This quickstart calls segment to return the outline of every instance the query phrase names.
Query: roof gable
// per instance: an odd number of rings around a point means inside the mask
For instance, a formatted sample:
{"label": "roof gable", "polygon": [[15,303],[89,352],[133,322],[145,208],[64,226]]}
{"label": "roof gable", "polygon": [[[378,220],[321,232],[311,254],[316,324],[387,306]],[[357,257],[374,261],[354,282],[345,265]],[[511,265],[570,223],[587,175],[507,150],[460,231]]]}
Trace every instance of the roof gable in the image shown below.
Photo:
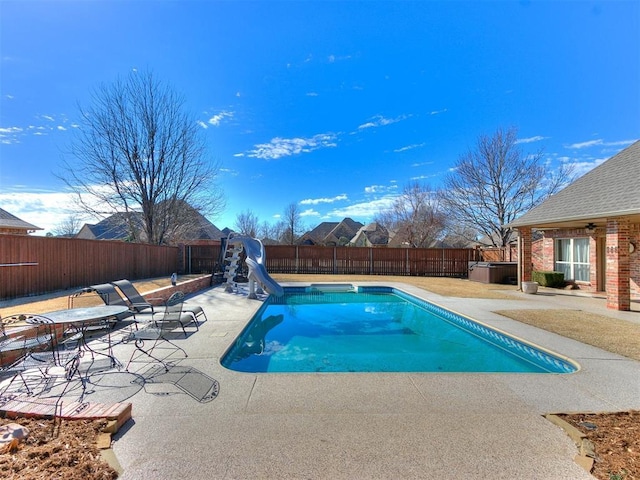
{"label": "roof gable", "polygon": [[510,226],[552,226],[565,222],[591,220],[616,216],[633,215],[640,215],[640,145],[640,140],[631,145],[581,177],[556,194],[552,196],[511,223]]}
{"label": "roof gable", "polygon": [[32,230],[44,230],[41,228],[24,221],[8,212],[0,208],[0,229]]}

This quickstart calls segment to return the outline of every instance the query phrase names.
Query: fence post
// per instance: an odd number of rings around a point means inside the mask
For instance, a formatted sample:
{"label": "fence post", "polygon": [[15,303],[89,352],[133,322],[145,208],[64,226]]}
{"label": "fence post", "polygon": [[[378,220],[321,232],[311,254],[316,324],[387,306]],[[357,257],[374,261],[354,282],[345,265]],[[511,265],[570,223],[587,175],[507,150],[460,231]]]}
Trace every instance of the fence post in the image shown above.
{"label": "fence post", "polygon": [[332,265],[333,274],[337,274],[337,248],[335,245],[333,248],[333,267]]}
{"label": "fence post", "polygon": [[405,248],[405,266],[404,270],[406,275],[410,276],[411,274],[411,267],[409,255],[409,249],[407,248]]}
{"label": "fence post", "polygon": [[299,272],[299,249],[297,245],[295,247],[295,273],[298,274]]}

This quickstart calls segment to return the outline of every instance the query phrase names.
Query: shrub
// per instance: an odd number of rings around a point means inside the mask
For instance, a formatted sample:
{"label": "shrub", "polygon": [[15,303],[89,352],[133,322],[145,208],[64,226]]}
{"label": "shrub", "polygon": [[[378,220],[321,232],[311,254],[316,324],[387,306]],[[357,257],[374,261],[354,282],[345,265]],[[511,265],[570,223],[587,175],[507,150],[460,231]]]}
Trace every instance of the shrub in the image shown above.
{"label": "shrub", "polygon": [[556,288],[562,288],[565,286],[564,277],[564,272],[550,271],[534,271],[532,274],[532,280],[536,282],[541,286]]}

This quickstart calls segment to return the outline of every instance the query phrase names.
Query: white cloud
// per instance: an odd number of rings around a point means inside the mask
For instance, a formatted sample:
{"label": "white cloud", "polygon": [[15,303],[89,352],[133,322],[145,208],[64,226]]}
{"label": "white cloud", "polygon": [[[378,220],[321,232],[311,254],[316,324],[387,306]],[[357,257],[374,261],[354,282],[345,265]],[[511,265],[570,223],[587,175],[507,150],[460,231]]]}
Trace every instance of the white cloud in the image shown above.
{"label": "white cloud", "polygon": [[205,129],[208,129],[208,125],[204,122],[202,120],[198,120],[197,123],[199,126]]}
{"label": "white cloud", "polygon": [[0,128],[0,143],[9,145],[10,144],[16,144],[20,142],[18,137],[22,134],[23,130],[21,127],[7,127],[5,128]]}
{"label": "white cloud", "polygon": [[408,115],[402,115],[398,117],[394,118],[386,118],[381,115],[376,115],[367,122],[357,127],[360,130],[383,126],[385,126],[396,123],[408,118]]}
{"label": "white cloud", "polygon": [[597,159],[584,160],[571,162],[570,163],[573,167],[573,173],[577,178],[583,175],[601,164],[609,158],[599,158]]}
{"label": "white cloud", "polygon": [[603,143],[602,139],[596,139],[598,140],[593,140],[584,142],[576,143],[566,146],[566,148],[573,149],[579,149],[586,148],[598,145],[602,145]]}
{"label": "white cloud", "polygon": [[431,178],[438,177],[439,174],[433,174],[429,175],[423,175],[411,177],[410,180],[425,180]]}
{"label": "white cloud", "polygon": [[[44,235],[49,232],[71,215],[78,216],[74,203],[75,195],[69,192],[58,192],[43,190],[33,190],[29,191],[24,188],[16,187],[9,191],[3,191],[0,195],[0,203],[3,209],[27,222],[44,229],[35,233],[38,235]],[[88,217],[80,219],[84,223],[93,223],[100,220]]]}
{"label": "white cloud", "polygon": [[222,121],[226,118],[233,118],[234,115],[233,112],[225,111],[223,111],[219,113],[212,116],[208,121],[208,123],[214,126],[219,126]]}
{"label": "white cloud", "polygon": [[61,131],[65,131],[68,129],[64,127],[65,126],[60,125],[58,127],[57,125],[57,130]]}
{"label": "white cloud", "polygon": [[318,93],[314,92],[309,92],[305,95],[308,96],[313,97],[317,97],[318,95]]}
{"label": "white cloud", "polygon": [[431,115],[438,115],[447,112],[447,111],[446,107],[445,109],[435,111],[431,111],[430,114]]}
{"label": "white cloud", "polygon": [[227,174],[231,176],[238,176],[239,174],[240,173],[236,170],[231,169],[227,168],[220,168],[220,172],[224,174]]}
{"label": "white cloud", "polygon": [[[365,186],[364,190],[366,194],[376,194],[392,192],[397,190],[397,185],[386,186],[382,185],[373,185],[369,186]],[[390,182],[393,183],[397,183],[394,181]]]}
{"label": "white cloud", "polygon": [[571,149],[578,149],[587,148],[595,146],[620,147],[629,145],[633,143],[638,140],[624,140],[618,141],[606,142],[601,139],[593,140],[566,145],[565,147]]}
{"label": "white cloud", "polygon": [[5,128],[0,128],[0,134],[11,134],[18,133],[22,132],[22,128],[18,127],[9,127]]}
{"label": "white cloud", "polygon": [[432,165],[435,163],[432,161],[428,161],[426,162],[418,162],[411,164],[411,167],[420,167],[425,166]]}
{"label": "white cloud", "polygon": [[302,217],[315,216],[320,216],[320,213],[316,211],[313,209],[308,209],[300,213],[301,218]]}
{"label": "white cloud", "polygon": [[347,200],[348,198],[346,194],[341,194],[334,197],[330,198],[306,199],[301,201],[300,204],[303,205],[316,205],[322,203],[333,203],[337,201]]}
{"label": "white cloud", "polygon": [[389,209],[392,205],[395,199],[395,195],[388,195],[381,198],[370,201],[358,203],[342,208],[332,210],[329,215],[333,217],[342,218],[347,217],[363,219],[372,219],[381,212]]}
{"label": "white cloud", "polygon": [[423,147],[425,144],[424,142],[419,144],[414,144],[406,146],[393,150],[394,153],[399,153],[410,150]]}
{"label": "white cloud", "polygon": [[56,120],[51,116],[49,115],[42,115],[41,117],[45,119],[53,122],[54,121]]}
{"label": "white cloud", "polygon": [[303,153],[308,153],[323,148],[336,147],[337,135],[330,133],[325,134],[319,134],[309,138],[295,138],[287,139],[279,137],[272,139],[269,143],[256,145],[254,150],[248,152],[249,157],[271,160]]}
{"label": "white cloud", "polygon": [[534,136],[527,138],[517,139],[515,143],[518,144],[527,143],[531,143],[544,140],[550,137],[538,136]]}

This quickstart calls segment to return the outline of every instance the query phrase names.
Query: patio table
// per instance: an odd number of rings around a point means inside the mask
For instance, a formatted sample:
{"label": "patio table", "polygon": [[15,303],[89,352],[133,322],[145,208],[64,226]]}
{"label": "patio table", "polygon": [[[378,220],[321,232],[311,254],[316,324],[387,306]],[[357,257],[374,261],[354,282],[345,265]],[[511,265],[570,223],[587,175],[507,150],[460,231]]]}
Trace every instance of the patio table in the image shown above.
{"label": "patio table", "polygon": [[[128,311],[128,306],[108,305],[100,306],[75,308],[45,313],[42,317],[26,320],[33,324],[46,324],[50,326],[62,325],[63,335],[71,332],[65,341],[73,340],[77,342],[76,354],[65,365],[67,381],[78,373],[84,388],[89,376],[83,377],[79,368],[80,360],[86,352],[90,352],[93,361],[96,354],[105,356],[110,359],[112,367],[121,365],[119,361],[113,356],[110,331],[108,323],[111,319]],[[87,337],[92,327],[98,327],[107,325],[108,345],[107,352],[98,351],[90,347]]]}

